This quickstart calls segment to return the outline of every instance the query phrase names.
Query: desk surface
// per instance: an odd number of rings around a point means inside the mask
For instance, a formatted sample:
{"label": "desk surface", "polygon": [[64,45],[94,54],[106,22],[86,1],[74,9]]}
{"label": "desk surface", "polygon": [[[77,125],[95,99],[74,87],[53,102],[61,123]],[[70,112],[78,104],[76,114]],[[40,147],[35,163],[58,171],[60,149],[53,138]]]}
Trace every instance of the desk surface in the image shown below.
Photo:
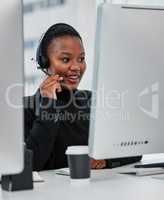
{"label": "desk surface", "polygon": [[56,175],[54,171],[50,171],[40,172],[40,175],[44,178],[45,182],[43,183],[34,183],[34,190],[15,192],[11,192],[1,191],[0,196],[0,200],[45,200],[52,200],[57,199],[65,200],[63,199],[70,200],[92,200],[90,199],[99,200],[103,199],[126,200],[164,200],[164,178],[161,180],[150,177],[151,176],[140,177],[125,175],[118,174],[112,170],[100,170],[92,172],[92,177],[90,183],[82,185],[70,184],[70,179],[68,176]]}

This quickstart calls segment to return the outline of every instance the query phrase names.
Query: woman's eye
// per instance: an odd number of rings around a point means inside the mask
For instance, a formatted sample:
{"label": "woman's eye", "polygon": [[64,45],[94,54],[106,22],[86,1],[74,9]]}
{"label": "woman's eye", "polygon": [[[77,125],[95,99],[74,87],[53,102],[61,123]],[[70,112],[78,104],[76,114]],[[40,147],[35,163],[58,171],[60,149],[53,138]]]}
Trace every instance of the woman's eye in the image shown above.
{"label": "woman's eye", "polygon": [[78,62],[82,63],[83,61],[84,63],[85,57],[80,57],[78,60]]}
{"label": "woman's eye", "polygon": [[65,57],[66,58],[62,58],[62,60],[64,63],[68,63],[70,59]]}

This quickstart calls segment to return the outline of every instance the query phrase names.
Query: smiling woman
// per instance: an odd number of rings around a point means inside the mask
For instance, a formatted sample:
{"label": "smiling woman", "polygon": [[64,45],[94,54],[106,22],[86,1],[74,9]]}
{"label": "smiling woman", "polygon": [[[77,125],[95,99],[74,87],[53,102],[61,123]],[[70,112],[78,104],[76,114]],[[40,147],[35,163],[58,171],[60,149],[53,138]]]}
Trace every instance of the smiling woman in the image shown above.
{"label": "smiling woman", "polygon": [[49,69],[48,69],[50,73],[61,75],[63,78],[62,84],[64,84],[70,88],[72,89],[76,89],[81,79],[86,67],[85,59],[85,55],[83,45],[80,39],[76,37],[68,36],[63,36],[61,37],[53,40],[51,44],[52,45],[49,45],[47,53],[50,63]]}
{"label": "smiling woman", "polygon": [[[85,57],[85,51],[83,45],[82,39],[78,32],[71,26],[63,23],[53,25],[49,28],[43,37],[38,47],[36,58],[41,70],[47,75],[34,96],[29,97],[25,97],[25,118],[25,138],[27,147],[33,151],[33,166],[34,170],[56,169],[66,167],[68,166],[67,159],[65,152],[68,146],[79,145],[87,145],[88,143],[89,124],[90,116],[90,110],[91,92],[86,90],[77,90],[78,86],[86,68]],[[92,168],[104,168],[107,163],[103,160],[98,161],[92,160],[91,162]]]}

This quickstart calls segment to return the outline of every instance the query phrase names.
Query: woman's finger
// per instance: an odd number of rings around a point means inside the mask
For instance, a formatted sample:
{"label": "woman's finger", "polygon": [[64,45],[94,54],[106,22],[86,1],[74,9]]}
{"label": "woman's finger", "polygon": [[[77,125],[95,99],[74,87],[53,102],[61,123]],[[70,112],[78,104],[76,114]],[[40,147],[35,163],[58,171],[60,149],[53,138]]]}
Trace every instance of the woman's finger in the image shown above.
{"label": "woman's finger", "polygon": [[42,83],[41,85],[45,85],[50,83],[52,81],[58,81],[62,78],[63,80],[63,77],[61,77],[58,75],[52,75],[54,76],[50,76],[45,79]]}
{"label": "woman's finger", "polygon": [[91,168],[95,168],[96,165],[95,160],[92,159],[91,162]]}
{"label": "woman's finger", "polygon": [[92,160],[91,167],[94,169],[96,169],[97,165],[98,165],[98,161],[96,160]]}
{"label": "woman's finger", "polygon": [[106,167],[104,166],[106,166],[104,162],[100,162],[102,163],[98,163],[96,166],[96,169],[102,169]]}
{"label": "woman's finger", "polygon": [[61,82],[63,79],[63,77],[60,77],[60,78],[56,80],[57,79],[54,79],[44,84],[42,84],[41,88],[44,89],[45,89],[52,86],[57,83]]}
{"label": "woman's finger", "polygon": [[51,87],[57,83],[57,81],[52,81],[48,83],[41,86],[40,88],[42,89],[46,89],[50,87]]}
{"label": "woman's finger", "polygon": [[61,84],[60,83],[56,83],[54,86],[54,90],[58,92],[61,92],[62,90]]}
{"label": "woman's finger", "polygon": [[95,169],[101,169],[106,167],[106,161],[104,160],[92,160],[91,167]]}

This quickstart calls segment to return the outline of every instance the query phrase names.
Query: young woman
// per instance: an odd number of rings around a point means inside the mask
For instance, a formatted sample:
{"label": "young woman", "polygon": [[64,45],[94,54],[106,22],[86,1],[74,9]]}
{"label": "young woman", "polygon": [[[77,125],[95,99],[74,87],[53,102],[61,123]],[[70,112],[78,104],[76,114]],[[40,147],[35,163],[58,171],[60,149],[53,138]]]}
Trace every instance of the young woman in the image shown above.
{"label": "young woman", "polygon": [[[52,26],[46,32],[41,41],[37,51],[37,61],[41,68],[47,75],[47,76],[40,86],[36,94],[31,97],[25,97],[25,139],[27,147],[33,151],[33,166],[34,170],[43,170],[67,167],[67,159],[65,153],[67,146],[78,145],[87,145],[88,143],[89,122],[90,114],[90,108],[91,92],[77,89],[86,68],[85,56],[85,52],[81,36],[79,34],[74,28],[67,24],[60,23]],[[97,161],[92,159],[91,164],[92,168],[104,168],[106,165],[106,160],[101,160]]]}

